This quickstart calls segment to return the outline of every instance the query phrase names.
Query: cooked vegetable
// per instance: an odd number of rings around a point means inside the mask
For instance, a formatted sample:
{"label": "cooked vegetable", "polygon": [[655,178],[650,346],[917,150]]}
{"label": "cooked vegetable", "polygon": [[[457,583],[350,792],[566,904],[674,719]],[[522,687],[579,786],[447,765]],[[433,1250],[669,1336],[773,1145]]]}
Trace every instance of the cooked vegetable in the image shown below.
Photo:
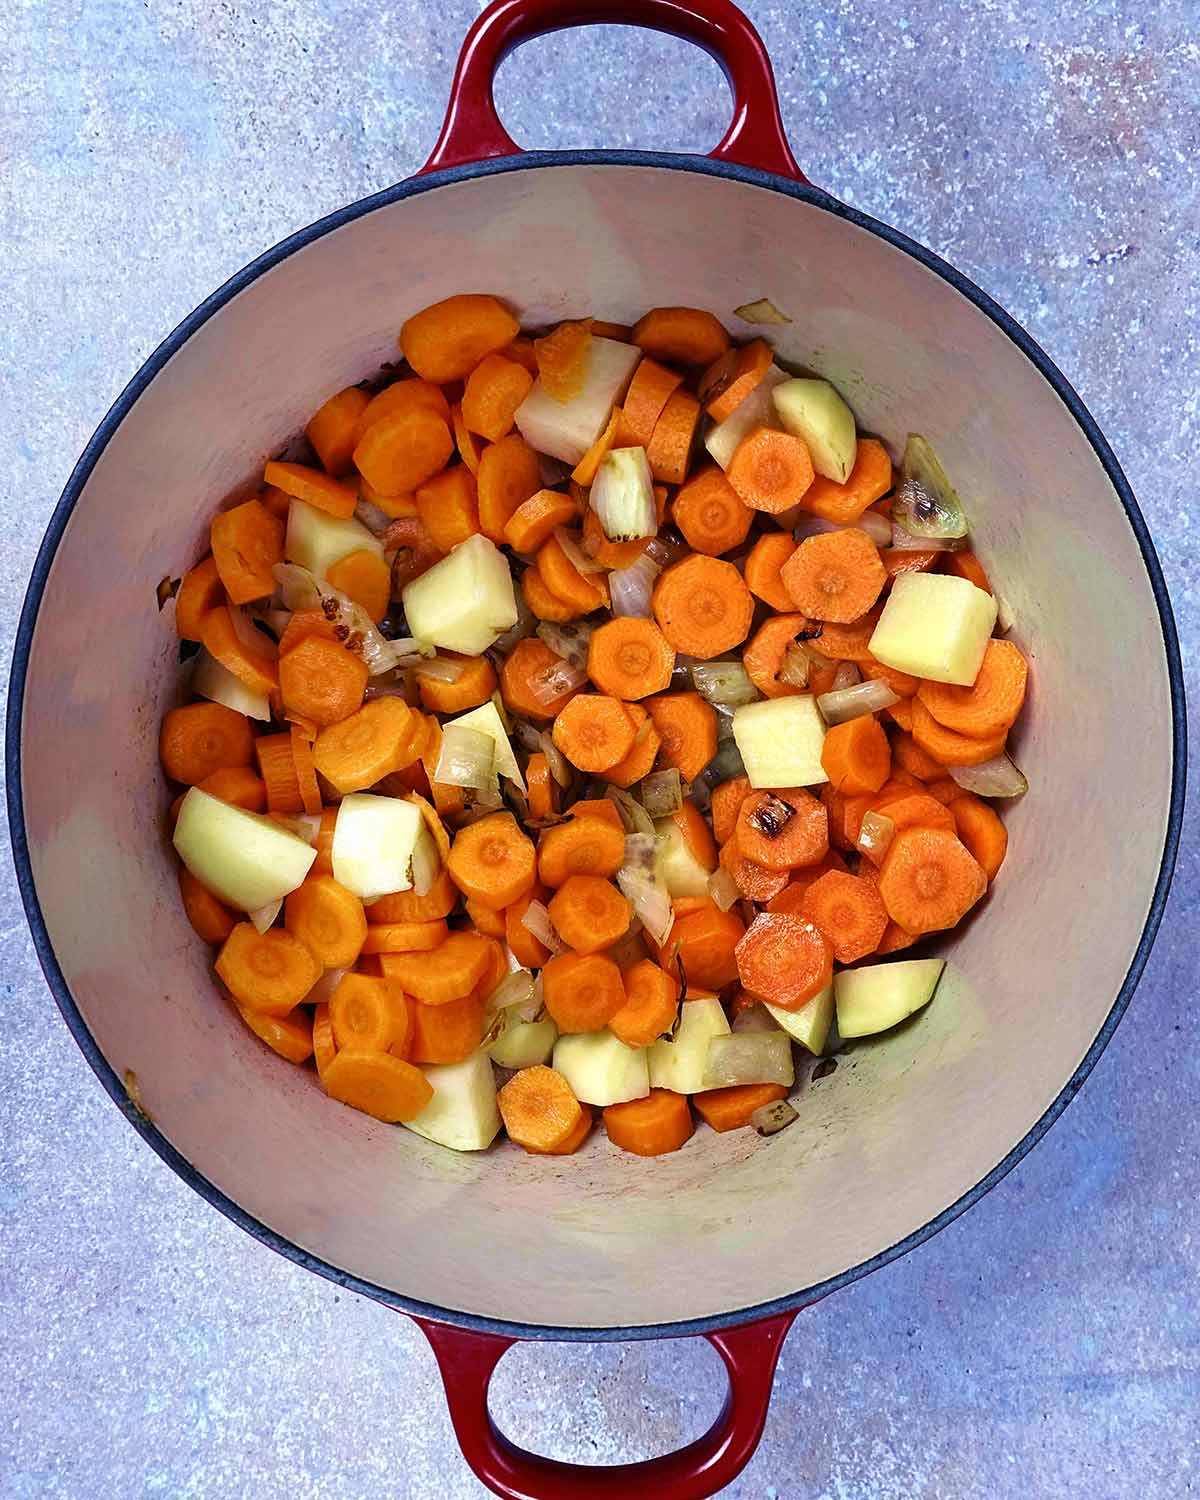
{"label": "cooked vegetable", "polygon": [[631,751],[637,731],[632,719],[618,698],[599,694],[581,694],[571,699],[555,720],[552,732],[554,744],[572,765],[585,772],[602,773],[614,765]]}
{"label": "cooked vegetable", "polygon": [[730,347],[729,335],[716,317],[706,310],[687,307],[658,307],[650,310],[633,326],[632,341],[650,355],[664,362],[694,367],[709,365]]}
{"label": "cooked vegetable", "polygon": [[740,441],[725,466],[729,482],[748,507],[774,515],[788,511],[799,504],[812,484],[814,473],[808,449],[802,439],[768,426],[752,427]]}
{"label": "cooked vegetable", "polygon": [[832,981],[797,1010],[788,1010],[766,1002],[765,1009],[777,1024],[793,1039],[814,1055],[820,1055],[825,1050],[834,1015],[834,987]]}
{"label": "cooked vegetable", "polygon": [[789,377],[775,365],[771,365],[758,383],[729,416],[718,422],[704,437],[704,444],[712,458],[727,472],[731,460],[742,441],[753,429],[764,426],[778,427],[778,419],[773,400],[773,389]]}
{"label": "cooked vegetable", "polygon": [[665,765],[675,767],[686,782],[695,781],[718,752],[717,716],[712,708],[695,692],[668,692],[644,700],[644,705],[661,740],[660,757]]}
{"label": "cooked vegetable", "polygon": [[787,913],[762,913],[755,920],[739,943],[736,952],[737,970],[743,986],[751,995],[782,1009],[795,1010],[819,993],[832,979],[832,951],[827,939],[811,921]]}
{"label": "cooked vegetable", "polygon": [[941,725],[964,735],[985,739],[1009,728],[1017,717],[1024,702],[1027,677],[1027,663],[1018,648],[1009,640],[988,640],[977,675],[970,686],[954,686],[932,681],[922,682],[917,695],[928,711]]}
{"label": "cooked vegetable", "polygon": [[926,1005],[931,1000],[945,969],[945,961],[939,957],[868,966],[838,973],[834,985],[839,1035],[845,1038],[873,1035],[891,1028]]}
{"label": "cooked vegetable", "polygon": [[646,1097],[650,1090],[645,1048],[627,1045],[606,1028],[594,1032],[560,1036],[554,1047],[553,1066],[566,1080],[579,1100],[587,1104],[604,1107]]}
{"label": "cooked vegetable", "polygon": [[739,707],[733,715],[733,733],[752,788],[817,785],[829,779],[821,761],[827,728],[812,696],[803,695],[777,698]]}
{"label": "cooked vegetable", "polygon": [[828,851],[828,816],[823,804],[804,788],[794,787],[772,792],[754,791],[742,801],[735,827],[735,837],[742,856],[772,870],[788,870],[818,864]]}
{"label": "cooked vegetable", "polygon": [[866,715],[872,715],[899,702],[901,697],[884,681],[875,679],[837,688],[818,696],[817,704],[822,716],[831,727],[842,725]]}
{"label": "cooked vegetable", "polygon": [[650,443],[656,425],[670,397],[682,383],[682,375],[645,356],[639,363],[626,392],[616,429],[615,442],[620,447],[645,447]]}
{"label": "cooked vegetable", "polygon": [[671,1032],[677,1018],[680,988],[675,978],[649,959],[642,959],[622,973],[626,1001],[609,1020],[609,1027],[614,1036],[631,1048],[644,1048]]}
{"label": "cooked vegetable", "polygon": [[484,1150],[491,1144],[501,1127],[494,1076],[486,1054],[474,1052],[459,1063],[425,1067],[425,1077],[432,1089],[432,1096],[420,1112],[404,1122],[410,1130],[440,1145],[459,1151]]}
{"label": "cooked vegetable", "polygon": [[705,1060],[704,1086],[706,1090],[727,1088],[756,1084],[774,1084],[790,1087],[795,1079],[790,1038],[783,1030],[773,1032],[765,1031],[713,1037],[709,1043]]}
{"label": "cooked vegetable", "polygon": [[981,797],[1013,797],[1023,795],[1028,789],[1028,781],[1006,754],[1002,753],[992,759],[971,765],[950,765],[946,768],[949,775],[958,786]]}
{"label": "cooked vegetable", "polygon": [[653,592],[653,612],[665,638],[674,650],[705,661],[739,646],[749,632],[753,611],[753,600],[739,572],[727,561],[694,554],[668,568],[660,577]]}
{"label": "cooked vegetable", "polygon": [[537,451],[559,459],[573,466],[579,463],[604,430],[614,405],[621,401],[641,356],[638,347],[594,335],[589,342],[580,391],[566,402],[557,401],[540,378],[515,412],[516,425],[527,443]]}
{"label": "cooked vegetable", "polygon": [[174,848],[192,876],[228,906],[246,912],[255,911],[295,890],[302,882],[316,857],[316,851],[305,841],[269,818],[242,810],[193,786],[183,798],[173,835]]}
{"label": "cooked vegetable", "polygon": [[402,589],[402,602],[410,631],[420,641],[469,655],[480,654],[517,621],[517,610],[510,571],[502,555],[486,537],[475,535]]}
{"label": "cooked vegetable", "polygon": [[858,528],[849,528],[811,537],[801,543],[781,571],[781,580],[799,610],[815,619],[844,624],[859,620],[874,604],[888,579],[877,550],[865,532]]}
{"label": "cooked vegetable", "polygon": [[925,573],[902,575],[896,579],[869,641],[870,654],[889,667],[934,681],[971,687],[978,674],[996,618],[996,599],[963,578]]}
{"label": "cooked vegetable", "polygon": [[757,701],[758,690],[750,678],[745,666],[741,662],[721,660],[697,663],[691,667],[692,680],[697,690],[709,703],[717,705],[737,706]]}
{"label": "cooked vegetable", "polygon": [[911,535],[924,538],[958,538],[966,535],[968,527],[959,499],[931,445],[920,434],[909,434],[901,463],[900,476],[892,506],[892,519]]}
{"label": "cooked vegetable", "polygon": [[646,1053],[651,1087],[683,1095],[696,1093],[702,1089],[709,1042],[713,1037],[728,1035],[730,1028],[719,1000],[712,996],[698,996],[682,1001],[678,1027],[670,1039],[659,1039],[648,1048]]}
{"label": "cooked vegetable", "polygon": [[613,619],[595,630],[590,639],[587,660],[587,671],[599,692],[629,703],[669,688],[675,663],[675,651],[667,642],[661,630],[653,621],[633,618]]}
{"label": "cooked vegetable", "polygon": [[590,492],[590,504],[606,536],[612,541],[625,541],[654,535],[659,527],[653,488],[653,477],[645,448],[641,446],[611,448],[600,460]]}
{"label": "cooked vegetable", "polygon": [[465,378],[484,357],[507,346],[520,332],[518,322],[494,296],[479,294],[460,294],[442,300],[409,317],[402,326],[399,339],[401,349],[410,366],[425,380],[440,384]]}
{"label": "cooked vegetable", "polygon": [[892,487],[892,464],[886,449],[876,439],[859,439],[853,468],[843,484],[819,475],[804,496],[804,508],[814,515],[841,526],[854,526],[870,506],[880,500]]}
{"label": "cooked vegetable", "polygon": [[411,889],[413,883],[411,874],[414,852],[422,836],[428,837],[419,809],[409,800],[355,792],[344,797],[338,808],[331,853],[333,875],[336,881],[363,901],[373,901],[382,896]]}
{"label": "cooked vegetable", "polygon": [[786,380],[774,388],[772,396],[779,419],[785,430],[802,439],[811,455],[813,467],[819,475],[840,484],[846,483],[858,455],[854,415],[841,396],[829,382],[812,378]]}

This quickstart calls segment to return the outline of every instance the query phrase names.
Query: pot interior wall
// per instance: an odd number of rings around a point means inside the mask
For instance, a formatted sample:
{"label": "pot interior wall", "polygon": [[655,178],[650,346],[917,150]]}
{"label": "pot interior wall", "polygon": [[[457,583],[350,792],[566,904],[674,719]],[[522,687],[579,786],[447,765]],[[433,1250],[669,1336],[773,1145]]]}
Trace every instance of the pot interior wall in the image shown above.
{"label": "pot interior wall", "polygon": [[[95,465],[57,554],[33,643],[24,731],[26,808],[39,897],[59,962],[87,1023],[117,1075],[135,1072],[144,1108],[179,1151],[248,1213],[335,1266],[412,1298],[489,1317],[586,1328],[715,1316],[816,1284],[895,1244],[956,1200],[1009,1152],[1054,1099],[1101,1027],[1140,938],[1163,844],[1169,784],[1170,695],[1155,604],[1133,534],[1102,467],[1060,399],[1013,343],[960,293],[908,255],[818,206],[716,175],[644,165],[543,165],[436,188],[379,209],[318,239],[245,288],[191,337],[145,390]],[[183,920],[163,827],[167,796],[156,765],[156,725],[177,691],[172,614],[155,609],[154,585],[198,558],[212,509],[300,427],[319,400],[395,356],[395,332],[408,312],[457,290],[499,292],[532,324],[585,313],[626,321],[656,302],[705,305],[747,337],[732,308],[768,294],[794,321],[767,331],[783,357],[829,375],[896,452],[910,429],[930,437],[966,500],[982,557],[1017,618],[1013,635],[1032,658],[1031,702],[1016,748],[1033,790],[1010,814],[1010,859],[979,916],[949,946],[953,969],[931,1009],[896,1034],[858,1047],[797,1101],[802,1119],[778,1138],[700,1133],[685,1151],[650,1163],[615,1152],[599,1131],[579,1158],[537,1160],[511,1148],[459,1157],[327,1101],[310,1071],[289,1067],[253,1038],[214,992],[206,952]]]}

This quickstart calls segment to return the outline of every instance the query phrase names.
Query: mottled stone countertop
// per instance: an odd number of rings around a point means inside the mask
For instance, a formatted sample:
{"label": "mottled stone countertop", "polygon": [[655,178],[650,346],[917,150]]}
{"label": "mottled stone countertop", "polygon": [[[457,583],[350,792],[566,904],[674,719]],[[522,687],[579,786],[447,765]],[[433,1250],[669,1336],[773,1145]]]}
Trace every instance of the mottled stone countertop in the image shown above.
{"label": "mottled stone countertop", "polygon": [[[1200,1487],[1200,1176],[1196,1146],[1200,1021],[1196,993],[1200,884],[1193,822],[1160,939],[1132,1009],[1081,1095],[1037,1150],[977,1207],[915,1253],[803,1314],[786,1345],[763,1447],[728,1494],[746,1500],[1088,1497],[1167,1500]],[[467,0],[297,0],[289,5],[241,0],[0,0],[0,477],[7,542],[0,568],[7,642],[44,524],[77,455],[118,391],[168,330],[242,263],[289,232],[414,170],[435,138],[457,43],[476,11]],[[426,1500],[482,1495],[453,1443],[430,1352],[413,1324],[281,1261],[204,1204],[124,1125],[68,1036],[37,968],[9,869],[4,869],[0,1100],[0,1362],[5,1382],[0,1491],[5,1497],[397,1497]],[[960,0],[816,0],[805,8],[752,1],[748,7],[775,59],[792,146],[814,181],[933,246],[1005,304],[1062,366],[1106,431],[1145,509],[1172,589],[1194,692],[1199,607],[1192,500],[1200,435],[1200,57],[1194,5],[1097,0],[1018,5]],[[497,94],[515,138],[532,147],[612,145],[704,150],[725,128],[727,101],[716,65],[680,42],[603,30],[536,43],[503,67]],[[560,1455],[608,1462],[674,1448],[714,1415],[723,1385],[716,1356],[699,1340],[671,1344],[522,1348],[505,1360],[493,1388],[496,1415],[514,1437]]]}

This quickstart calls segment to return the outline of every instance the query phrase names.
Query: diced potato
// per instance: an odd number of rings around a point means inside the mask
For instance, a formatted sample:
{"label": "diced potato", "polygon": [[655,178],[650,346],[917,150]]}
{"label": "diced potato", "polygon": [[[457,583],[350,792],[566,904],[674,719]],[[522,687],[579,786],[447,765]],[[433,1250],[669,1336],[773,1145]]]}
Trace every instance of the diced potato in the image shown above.
{"label": "diced potato", "polygon": [[606,1028],[592,1033],[576,1033],[558,1037],[553,1053],[553,1067],[564,1076],[581,1103],[602,1107],[645,1097],[650,1088],[645,1048],[630,1048]]}
{"label": "diced potato", "polygon": [[484,1052],[476,1051],[459,1063],[425,1067],[422,1071],[435,1092],[420,1114],[403,1123],[411,1130],[431,1141],[457,1151],[482,1151],[492,1143],[500,1128],[501,1120],[496,1100],[495,1078],[491,1062]]}
{"label": "diced potato", "polygon": [[832,983],[794,1012],[767,1004],[765,1008],[780,1026],[797,1042],[814,1055],[819,1055],[823,1052],[829,1035],[834,1013],[834,989]]}
{"label": "diced potato", "polygon": [[834,985],[839,1033],[844,1038],[868,1036],[890,1029],[927,1004],[934,994],[945,967],[944,959],[931,958],[886,963],[841,971],[835,976]]}
{"label": "diced potato", "polygon": [[790,1087],[795,1080],[790,1037],[784,1030],[749,1032],[711,1038],[707,1048],[703,1085],[705,1089],[729,1087],[758,1083],[776,1083]]}
{"label": "diced potato", "polygon": [[495,745],[495,770],[497,774],[511,780],[523,793],[527,789],[503,722],[494,701],[490,701],[445,723],[445,727],[458,726],[474,730],[491,738]]}
{"label": "diced potato", "polygon": [[641,356],[641,351],[637,346],[596,336],[590,340],[582,387],[579,394],[563,403],[548,394],[539,377],[515,413],[516,426],[531,448],[575,466],[600,435],[608,421],[613,407],[623,396]]}
{"label": "diced potato", "polygon": [[272,715],[267,695],[256,693],[202,648],[197,657],[191,681],[192,690],[196,695],[221,704],[252,719],[268,722]]}
{"label": "diced potato", "polygon": [[688,847],[678,826],[672,818],[667,817],[655,821],[655,831],[661,841],[656,857],[660,874],[672,899],[706,895],[709,872],[699,862]]}
{"label": "diced potato", "polygon": [[815,472],[838,483],[844,483],[853,467],[857,453],[857,439],[855,419],[848,405],[830,383],[822,379],[792,378],[776,386],[773,395],[776,411],[785,430],[803,439],[807,445]]}
{"label": "diced potato", "polygon": [[244,912],[255,912],[299,888],[317,856],[314,847],[270,818],[243,810],[192,786],[184,796],[173,835],[174,847],[191,874],[226,904]]}
{"label": "diced potato", "polygon": [[426,825],[417,806],[408,800],[367,793],[355,793],[342,798],[335,822],[331,853],[333,876],[341,884],[365,902],[412,888],[411,868],[414,852]]}
{"label": "diced potato", "polygon": [[499,1039],[490,1047],[490,1054],[494,1062],[503,1067],[515,1070],[549,1063],[559,1033],[554,1021],[548,1017],[538,1021],[526,1022],[510,1016]]}
{"label": "diced potato", "polygon": [[328,514],[294,497],[289,504],[284,553],[285,560],[308,569],[319,577],[326,577],[330,567],[347,555],[358,550],[366,550],[383,557],[383,543],[353,517],[341,519]]}
{"label": "diced potato", "polygon": [[650,1086],[685,1094],[692,1094],[703,1089],[709,1042],[714,1036],[730,1035],[730,1028],[720,1001],[715,997],[701,997],[687,1000],[681,1006],[680,1020],[673,1040],[658,1040],[646,1049]]}
{"label": "diced potato", "polygon": [[757,426],[780,428],[781,424],[772,399],[773,389],[789,378],[783,371],[773,364],[767,371],[762,380],[725,420],[715,425],[704,438],[705,445],[712,458],[723,468],[727,468],[735,450],[747,433]]}
{"label": "diced potato", "polygon": [[827,727],[812,695],[805,694],[769,699],[737,708],[732,719],[733,734],[752,787],[756,789],[815,786],[829,779],[820,761]]}
{"label": "diced potato", "polygon": [[516,622],[518,615],[511,574],[504,556],[489,539],[477,534],[453,548],[449,554],[402,590],[402,602],[410,633],[420,641],[469,655],[479,655]]}
{"label": "diced potato", "polygon": [[870,651],[877,660],[893,669],[938,682],[970,687],[974,683],[997,617],[997,602],[993,596],[962,577],[947,574],[911,573],[897,576],[870,642]]}

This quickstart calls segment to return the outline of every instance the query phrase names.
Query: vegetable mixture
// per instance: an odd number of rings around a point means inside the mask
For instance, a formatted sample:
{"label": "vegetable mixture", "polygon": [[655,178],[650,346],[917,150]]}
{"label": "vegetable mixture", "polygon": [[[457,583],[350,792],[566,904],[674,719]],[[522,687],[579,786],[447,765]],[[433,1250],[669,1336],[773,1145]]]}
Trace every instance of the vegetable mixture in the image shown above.
{"label": "vegetable mixture", "polygon": [[183,907],[245,1025],[286,1060],[314,1068],[330,1097],[456,1150],[486,1149],[502,1130],[529,1153],[571,1154],[586,1141],[599,1109],[610,1142],[640,1156],[676,1151],[694,1134],[694,1113],[718,1132],[752,1125],[766,1136],[793,1121],[794,1044],[814,1055],[892,1027],[930,1001],[944,966],[940,957],[889,958],[966,917],[998,875],[1008,836],[992,802],[1026,789],[1004,746],[1025,699],[1026,664],[968,539],[962,505],[928,442],[911,434],[898,469],[829,383],[782,370],[761,337],[738,347],[710,311],[656,307],[630,329],[585,317],[530,338],[498,298],[463,294],[416,312],[399,332],[404,365],[330,396],[308,423],[302,461],[269,461],[258,493],[213,518],[210,553],[183,578],[175,599],[177,633],[191,648],[190,702],[167,713],[160,732],[163,770],[182,790],[171,809]]}

